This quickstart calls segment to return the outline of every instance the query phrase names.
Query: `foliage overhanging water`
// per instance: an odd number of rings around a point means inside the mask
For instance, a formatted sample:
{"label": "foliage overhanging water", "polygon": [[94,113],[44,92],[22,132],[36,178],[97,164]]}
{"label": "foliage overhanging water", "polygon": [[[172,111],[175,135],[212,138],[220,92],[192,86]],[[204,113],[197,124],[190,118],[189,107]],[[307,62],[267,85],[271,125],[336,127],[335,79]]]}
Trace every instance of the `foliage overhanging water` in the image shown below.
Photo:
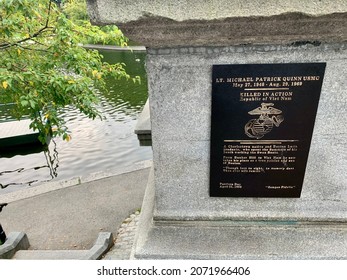
{"label": "foliage overhanging water", "polygon": [[[147,83],[144,66],[145,53],[124,51],[120,52],[114,51],[100,51],[104,56],[104,60],[112,63],[125,62],[127,71],[131,75],[140,75],[142,84],[135,84],[130,81],[120,81],[108,80],[107,85],[111,91],[107,92],[98,92],[100,100],[99,108],[105,120],[90,120],[73,108],[66,108],[63,114],[73,138],[70,142],[66,142],[59,138],[53,139],[46,150],[26,150],[22,155],[17,153],[9,154],[0,154],[0,183],[2,188],[0,194],[35,185],[54,180],[61,180],[89,174],[95,172],[122,168],[143,160],[152,159],[151,147],[140,147],[136,136],[133,131],[138,115],[141,111],[147,99]],[[4,106],[0,108],[0,121],[10,120],[8,107]]]}

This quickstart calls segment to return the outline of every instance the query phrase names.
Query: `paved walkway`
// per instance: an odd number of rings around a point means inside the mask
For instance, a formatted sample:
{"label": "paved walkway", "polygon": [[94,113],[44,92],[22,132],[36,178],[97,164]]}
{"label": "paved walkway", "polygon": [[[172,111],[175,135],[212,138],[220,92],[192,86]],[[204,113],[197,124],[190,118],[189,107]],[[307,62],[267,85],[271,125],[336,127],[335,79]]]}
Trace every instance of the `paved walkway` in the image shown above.
{"label": "paved walkway", "polygon": [[150,168],[148,163],[144,168],[102,178],[96,178],[92,176],[90,181],[73,185],[63,184],[61,188],[40,187],[45,193],[38,193],[34,191],[28,195],[21,194],[17,195],[15,193],[2,195],[0,189],[0,202],[9,202],[8,206],[4,208],[0,216],[1,223],[6,232],[21,231],[27,233],[31,245],[30,249],[55,250],[88,249],[94,244],[99,232],[107,231],[113,233],[114,237],[118,237],[118,244],[112,251],[114,258],[126,258],[126,254],[118,251],[120,247],[125,245],[130,248],[138,216],[137,210],[141,208]]}

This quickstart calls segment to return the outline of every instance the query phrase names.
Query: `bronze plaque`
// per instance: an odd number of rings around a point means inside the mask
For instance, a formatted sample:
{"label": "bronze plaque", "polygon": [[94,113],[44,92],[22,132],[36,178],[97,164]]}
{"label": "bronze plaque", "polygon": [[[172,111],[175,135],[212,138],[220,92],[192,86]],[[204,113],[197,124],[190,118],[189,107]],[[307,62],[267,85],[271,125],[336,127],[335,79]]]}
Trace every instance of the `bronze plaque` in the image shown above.
{"label": "bronze plaque", "polygon": [[294,64],[258,64],[236,65],[213,65],[212,96],[211,136],[210,183],[210,196],[219,197],[300,197],[310,145],[324,74],[326,63],[296,63]]}

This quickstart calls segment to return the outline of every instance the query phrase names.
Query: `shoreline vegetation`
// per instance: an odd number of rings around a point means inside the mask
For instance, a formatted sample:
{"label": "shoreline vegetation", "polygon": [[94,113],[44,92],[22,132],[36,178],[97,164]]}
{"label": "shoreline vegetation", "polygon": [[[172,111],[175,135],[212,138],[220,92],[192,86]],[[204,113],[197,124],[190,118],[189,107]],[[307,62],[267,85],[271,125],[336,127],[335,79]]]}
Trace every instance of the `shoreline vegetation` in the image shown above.
{"label": "shoreline vegetation", "polygon": [[67,141],[71,141],[71,133],[66,122],[60,116],[59,112],[68,106],[72,106],[91,119],[102,118],[97,109],[98,101],[94,88],[105,89],[106,79],[124,80],[135,83],[140,82],[139,76],[131,76],[126,72],[124,63],[106,63],[96,49],[88,49],[82,46],[88,44],[116,45],[127,48],[129,41],[115,25],[99,27],[91,24],[87,13],[85,0],[28,0],[14,1],[8,0],[0,3],[0,13],[0,103],[15,103],[14,115],[19,120],[24,116],[29,116],[31,121],[30,126],[34,131],[39,131],[39,139],[44,145],[47,136],[60,137]]}

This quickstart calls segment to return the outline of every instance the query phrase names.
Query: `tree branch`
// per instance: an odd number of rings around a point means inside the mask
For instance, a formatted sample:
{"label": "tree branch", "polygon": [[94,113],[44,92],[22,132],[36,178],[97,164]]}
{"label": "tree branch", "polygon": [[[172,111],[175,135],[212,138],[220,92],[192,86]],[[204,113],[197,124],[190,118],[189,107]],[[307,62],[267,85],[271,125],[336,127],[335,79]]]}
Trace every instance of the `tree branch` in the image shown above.
{"label": "tree branch", "polygon": [[52,4],[52,0],[50,0],[49,3],[47,17],[45,26],[47,29],[49,22],[49,21],[51,10]]}
{"label": "tree branch", "polygon": [[47,53],[54,54],[54,52],[48,50],[36,48],[38,49],[35,48],[32,48],[21,46],[20,46],[21,48],[32,51],[36,51],[43,52]]}
{"label": "tree branch", "polygon": [[46,45],[36,40],[31,40],[33,41],[37,44],[48,48],[49,46]]}
{"label": "tree branch", "polygon": [[53,27],[49,27],[49,22],[52,6],[52,0],[50,0],[48,6],[47,18],[45,24],[46,25],[32,35],[28,37],[21,40],[17,41],[13,43],[6,43],[0,44],[0,49],[6,49],[17,45],[37,37],[42,33],[48,29],[53,29]]}
{"label": "tree branch", "polygon": [[13,46],[18,45],[22,43],[37,37],[42,33],[48,29],[53,29],[53,27],[44,26],[42,28],[32,35],[28,37],[13,43],[10,43],[0,44],[0,49],[4,49],[9,48]]}

